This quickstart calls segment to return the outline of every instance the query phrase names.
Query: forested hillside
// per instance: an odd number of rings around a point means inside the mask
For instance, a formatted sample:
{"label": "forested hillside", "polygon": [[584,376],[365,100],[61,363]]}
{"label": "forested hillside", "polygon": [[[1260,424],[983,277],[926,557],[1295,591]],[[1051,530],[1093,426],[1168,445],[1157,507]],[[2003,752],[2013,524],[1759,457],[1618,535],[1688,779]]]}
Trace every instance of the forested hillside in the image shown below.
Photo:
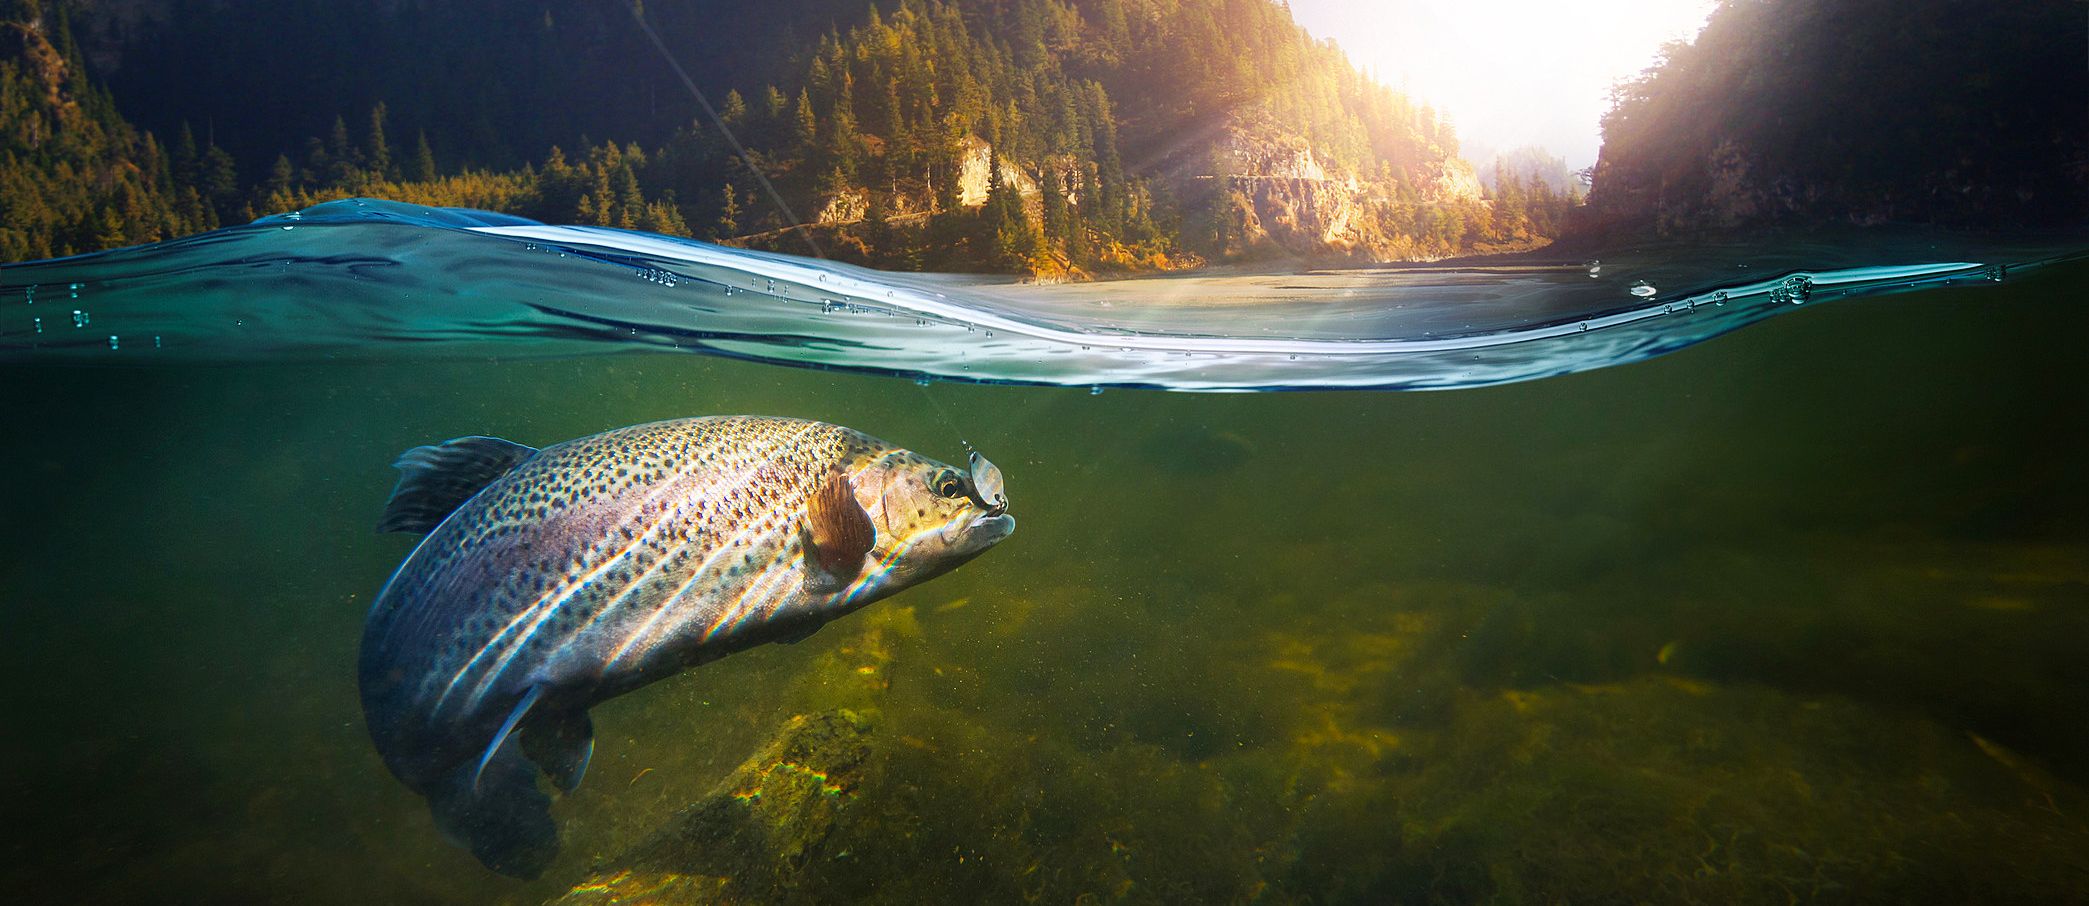
{"label": "forested hillside", "polygon": [[2025,0],[2001,4],[1971,0],[1724,0],[1694,43],[1669,45],[1661,63],[1619,89],[1603,125],[1605,137],[1582,230],[1680,232],[1802,221],[2028,227],[2080,224],[2089,218],[2089,78],[2083,77],[2089,18],[2075,0]]}
{"label": "forested hillside", "polygon": [[1565,186],[1516,181],[1496,204],[1457,153],[1454,127],[1435,109],[1361,76],[1331,43],[1313,40],[1270,0],[898,0],[880,4],[810,0],[756,3],[655,0],[640,9],[750,154],[739,156],[622,4],[475,0],[57,0],[8,0],[10,97],[43,98],[61,81],[78,99],[77,127],[54,125],[60,103],[12,103],[5,111],[9,133],[36,132],[29,109],[113,167],[136,170],[136,190],[70,185],[87,162],[60,171],[57,150],[5,160],[9,173],[74,195],[52,219],[10,217],[10,258],[79,251],[166,236],[355,194],[499,210],[545,220],[641,229],[898,268],[1001,271],[1056,277],[1263,256],[1344,256],[1370,260],[1419,258],[1541,243],[1571,202]]}
{"label": "forested hillside", "polygon": [[230,159],[221,152],[205,156],[190,143],[182,146],[180,180],[167,149],[150,134],[141,134],[119,116],[109,96],[85,74],[62,9],[49,16],[36,0],[0,0],[0,261],[59,256],[151,241],[216,227],[219,223],[199,194],[210,192],[229,178]]}

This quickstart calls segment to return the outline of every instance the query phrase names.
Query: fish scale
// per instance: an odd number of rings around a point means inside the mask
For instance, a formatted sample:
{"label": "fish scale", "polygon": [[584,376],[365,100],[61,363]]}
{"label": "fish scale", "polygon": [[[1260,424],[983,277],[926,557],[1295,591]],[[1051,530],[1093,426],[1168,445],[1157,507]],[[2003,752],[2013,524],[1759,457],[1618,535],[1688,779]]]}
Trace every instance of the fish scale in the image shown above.
{"label": "fish scale", "polygon": [[498,872],[533,877],[556,853],[556,829],[535,779],[541,769],[562,789],[577,784],[593,747],[587,707],[684,669],[767,641],[795,641],[836,617],[948,570],[1004,539],[1013,528],[998,470],[976,455],[965,472],[841,426],[795,419],[733,416],[683,419],[619,429],[537,450],[493,438],[471,437],[409,451],[399,461],[402,476],[381,526],[429,534],[382,589],[367,621],[359,675],[372,740],[395,775],[428,799],[442,829]]}
{"label": "fish scale", "polygon": [[[554,502],[549,511],[576,509],[644,485],[632,476],[632,466],[643,466],[648,476],[690,479],[685,464],[700,460],[711,482],[698,479],[690,500],[710,503],[714,510],[679,520],[668,510],[639,539],[660,535],[693,537],[695,549],[719,553],[752,546],[742,554],[751,559],[777,531],[780,520],[755,520],[756,508],[782,516],[802,514],[802,503],[790,514],[777,512],[810,474],[815,456],[838,460],[842,453],[837,427],[812,437],[806,430],[779,437],[779,431],[746,430],[779,427],[774,421],[729,422],[737,430],[699,430],[669,433],[625,429],[591,438],[589,442],[524,467],[553,476],[546,491]],[[573,550],[557,585],[531,601],[511,600],[509,631],[494,668],[476,678],[475,704],[524,645],[548,652],[571,640],[556,621],[547,633],[538,632],[544,622],[525,623],[533,613],[564,613],[572,600],[598,594],[620,583],[595,581],[597,571],[632,554],[635,548],[615,545],[603,539]],[[448,552],[453,555],[522,522],[537,519],[525,504],[534,474],[519,469],[515,480],[477,509],[460,511],[460,544]],[[709,587],[729,596],[745,584],[737,570],[707,562],[707,568],[692,573],[685,585]],[[448,674],[447,684],[472,680],[463,675],[475,661],[464,664],[437,662],[430,684]],[[458,649],[480,659],[492,649],[466,642]],[[625,530],[648,521],[644,507],[626,521]],[[731,535],[712,528],[722,524],[742,527]],[[756,481],[733,480],[751,470]],[[672,473],[662,466],[671,455]]]}

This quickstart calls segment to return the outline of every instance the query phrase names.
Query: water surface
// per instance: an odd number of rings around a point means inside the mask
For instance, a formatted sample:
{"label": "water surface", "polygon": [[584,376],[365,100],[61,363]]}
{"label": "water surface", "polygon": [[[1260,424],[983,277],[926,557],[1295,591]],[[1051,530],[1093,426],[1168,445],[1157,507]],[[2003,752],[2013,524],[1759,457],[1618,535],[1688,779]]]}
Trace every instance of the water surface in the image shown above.
{"label": "water surface", "polygon": [[928,380],[1215,391],[1331,389],[1452,389],[1526,380],[1629,362],[1686,347],[1810,302],[1989,280],[2079,255],[2074,236],[1968,240],[1950,235],[1869,233],[1858,247],[1816,235],[1724,245],[1627,247],[1586,261],[1489,262],[1368,270],[1287,269],[1050,286],[1003,285],[944,275],[897,274],[628,231],[542,224],[494,213],[353,198],[156,245],[10,267],[0,282],[0,361],[34,364],[241,363],[675,351]]}

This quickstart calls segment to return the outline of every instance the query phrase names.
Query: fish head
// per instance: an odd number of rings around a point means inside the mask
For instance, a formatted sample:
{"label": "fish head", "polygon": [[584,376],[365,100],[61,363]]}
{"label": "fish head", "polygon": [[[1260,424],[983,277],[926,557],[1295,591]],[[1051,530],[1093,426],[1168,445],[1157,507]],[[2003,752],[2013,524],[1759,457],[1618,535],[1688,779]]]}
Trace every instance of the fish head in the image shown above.
{"label": "fish head", "polygon": [[895,588],[915,584],[941,574],[969,560],[1012,534],[1014,524],[999,469],[975,454],[972,470],[965,470],[904,450],[894,450],[868,464],[854,479],[860,499],[873,489],[877,499],[864,501],[877,535],[871,555],[887,571],[886,582]]}

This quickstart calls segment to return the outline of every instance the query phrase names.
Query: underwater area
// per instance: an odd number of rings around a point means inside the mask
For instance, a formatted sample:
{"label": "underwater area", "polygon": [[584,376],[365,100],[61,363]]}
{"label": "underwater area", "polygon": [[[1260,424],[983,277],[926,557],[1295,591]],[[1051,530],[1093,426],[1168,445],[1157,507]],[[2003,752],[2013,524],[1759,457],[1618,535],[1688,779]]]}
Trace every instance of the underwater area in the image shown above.
{"label": "underwater area", "polygon": [[[27,900],[460,903],[817,902],[2080,902],[2089,892],[2089,517],[2089,368],[2079,354],[2089,266],[2062,260],[2005,277],[1823,301],[1666,355],[1550,377],[1440,392],[1194,393],[989,384],[785,367],[709,354],[538,356],[529,337],[449,355],[372,339],[347,363],[309,355],[90,367],[10,346],[0,556],[6,671],[6,887]],[[556,801],[565,852],[538,881],[502,879],[441,839],[422,801],[388,775],[364,731],[352,677],[365,612],[413,541],[372,532],[402,449],[470,433],[540,445],[655,419],[730,412],[788,415],[840,423],[950,462],[968,442],[1002,466],[1019,531],[975,562],[787,645],[768,644],[595,707],[598,743],[586,783]],[[42,283],[29,304],[15,266],[6,273],[9,343],[30,309],[70,310]],[[96,333],[137,313],[121,307],[46,331]],[[859,317],[792,302],[791,319]]]}

